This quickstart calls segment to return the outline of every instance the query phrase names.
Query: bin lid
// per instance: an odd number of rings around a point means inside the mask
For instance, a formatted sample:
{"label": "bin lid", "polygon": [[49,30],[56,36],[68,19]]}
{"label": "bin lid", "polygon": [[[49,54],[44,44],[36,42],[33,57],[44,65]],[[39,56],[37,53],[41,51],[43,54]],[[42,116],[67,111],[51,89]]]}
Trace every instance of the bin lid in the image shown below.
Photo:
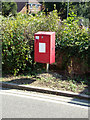
{"label": "bin lid", "polygon": [[35,35],[39,34],[40,35],[50,35],[56,32],[48,32],[44,31],[40,31],[36,33],[35,34]]}

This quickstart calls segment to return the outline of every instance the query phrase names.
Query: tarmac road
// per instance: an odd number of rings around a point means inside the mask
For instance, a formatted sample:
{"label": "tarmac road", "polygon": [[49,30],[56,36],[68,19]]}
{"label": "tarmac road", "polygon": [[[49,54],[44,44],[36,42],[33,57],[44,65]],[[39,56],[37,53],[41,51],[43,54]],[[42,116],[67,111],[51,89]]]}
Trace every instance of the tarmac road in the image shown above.
{"label": "tarmac road", "polygon": [[52,95],[42,94],[34,92],[27,92],[19,90],[10,90],[6,89],[8,90],[2,90],[0,91],[0,95],[2,98],[2,118],[88,118],[88,101],[84,100],[74,99],[69,97],[65,97]]}

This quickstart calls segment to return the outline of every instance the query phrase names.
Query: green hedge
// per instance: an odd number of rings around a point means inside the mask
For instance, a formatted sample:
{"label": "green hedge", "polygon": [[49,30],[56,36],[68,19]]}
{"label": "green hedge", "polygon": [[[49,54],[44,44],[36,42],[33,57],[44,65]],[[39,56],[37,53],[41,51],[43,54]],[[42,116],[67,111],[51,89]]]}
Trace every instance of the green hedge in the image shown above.
{"label": "green hedge", "polygon": [[56,10],[54,10],[54,11],[48,14],[48,16],[46,16],[44,12],[41,12],[41,13],[34,16],[30,15],[28,15],[18,14],[17,17],[13,18],[15,17],[2,18],[2,36],[3,34],[2,41],[2,65],[3,71],[6,71],[15,75],[20,72],[27,70],[32,71],[33,67],[35,67],[34,58],[34,33],[38,32],[39,31],[55,31],[56,33],[56,50],[58,49],[66,51],[68,55],[67,56],[69,57],[73,55],[81,56],[82,57],[86,59],[86,55],[89,56],[88,54],[89,46],[88,35],[88,31],[85,29],[80,29],[78,25],[78,20],[76,20],[76,17],[73,17],[73,12],[71,15],[68,19],[61,22],[60,23],[60,18],[59,18]]}
{"label": "green hedge", "polygon": [[[81,71],[85,71],[82,73],[88,72],[89,70],[90,65],[89,61],[90,57],[90,47],[89,36],[90,38],[89,33],[89,29],[86,29],[84,26],[82,30],[78,24],[79,22],[79,18],[77,18],[75,14],[74,15],[73,11],[71,17],[67,18],[68,19],[63,21],[61,26],[60,27],[57,32],[56,46],[56,50],[58,51],[57,57],[55,58],[61,57],[59,56],[63,54],[62,60],[63,58],[62,67],[63,65],[62,69],[67,69],[68,65],[69,67],[71,63],[71,59],[73,58],[76,59],[76,63],[80,64],[83,63],[83,67],[81,67]],[[77,58],[79,58],[79,61],[77,61]]]}
{"label": "green hedge", "polygon": [[20,70],[24,70],[23,71],[27,69],[28,67],[29,69],[31,64],[32,66],[32,62],[31,53],[33,50],[33,45],[29,45],[30,43],[28,42],[30,42],[28,38],[27,37],[27,33],[26,31],[28,23],[27,19],[26,19],[23,17],[17,16],[17,18],[6,18],[6,19],[2,21],[2,29],[3,33],[2,48],[2,54],[3,70],[14,74],[16,75]]}

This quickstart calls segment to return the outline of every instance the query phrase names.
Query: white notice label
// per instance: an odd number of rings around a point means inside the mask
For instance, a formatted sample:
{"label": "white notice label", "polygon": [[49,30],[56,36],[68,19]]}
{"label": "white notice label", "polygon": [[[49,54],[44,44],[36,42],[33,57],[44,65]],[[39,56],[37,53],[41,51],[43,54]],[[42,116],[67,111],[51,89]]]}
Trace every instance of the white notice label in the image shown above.
{"label": "white notice label", "polygon": [[44,53],[46,52],[46,43],[39,43],[39,52]]}
{"label": "white notice label", "polygon": [[36,39],[39,39],[39,36],[36,36]]}

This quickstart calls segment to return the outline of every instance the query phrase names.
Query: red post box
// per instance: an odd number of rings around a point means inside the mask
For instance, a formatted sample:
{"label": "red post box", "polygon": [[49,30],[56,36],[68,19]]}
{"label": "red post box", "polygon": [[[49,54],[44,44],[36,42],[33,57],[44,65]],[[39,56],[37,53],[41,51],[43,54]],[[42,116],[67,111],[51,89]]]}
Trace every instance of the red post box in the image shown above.
{"label": "red post box", "polygon": [[34,39],[34,60],[37,62],[42,63],[46,63],[50,64],[55,62],[55,32],[37,32],[36,34],[35,32]]}

